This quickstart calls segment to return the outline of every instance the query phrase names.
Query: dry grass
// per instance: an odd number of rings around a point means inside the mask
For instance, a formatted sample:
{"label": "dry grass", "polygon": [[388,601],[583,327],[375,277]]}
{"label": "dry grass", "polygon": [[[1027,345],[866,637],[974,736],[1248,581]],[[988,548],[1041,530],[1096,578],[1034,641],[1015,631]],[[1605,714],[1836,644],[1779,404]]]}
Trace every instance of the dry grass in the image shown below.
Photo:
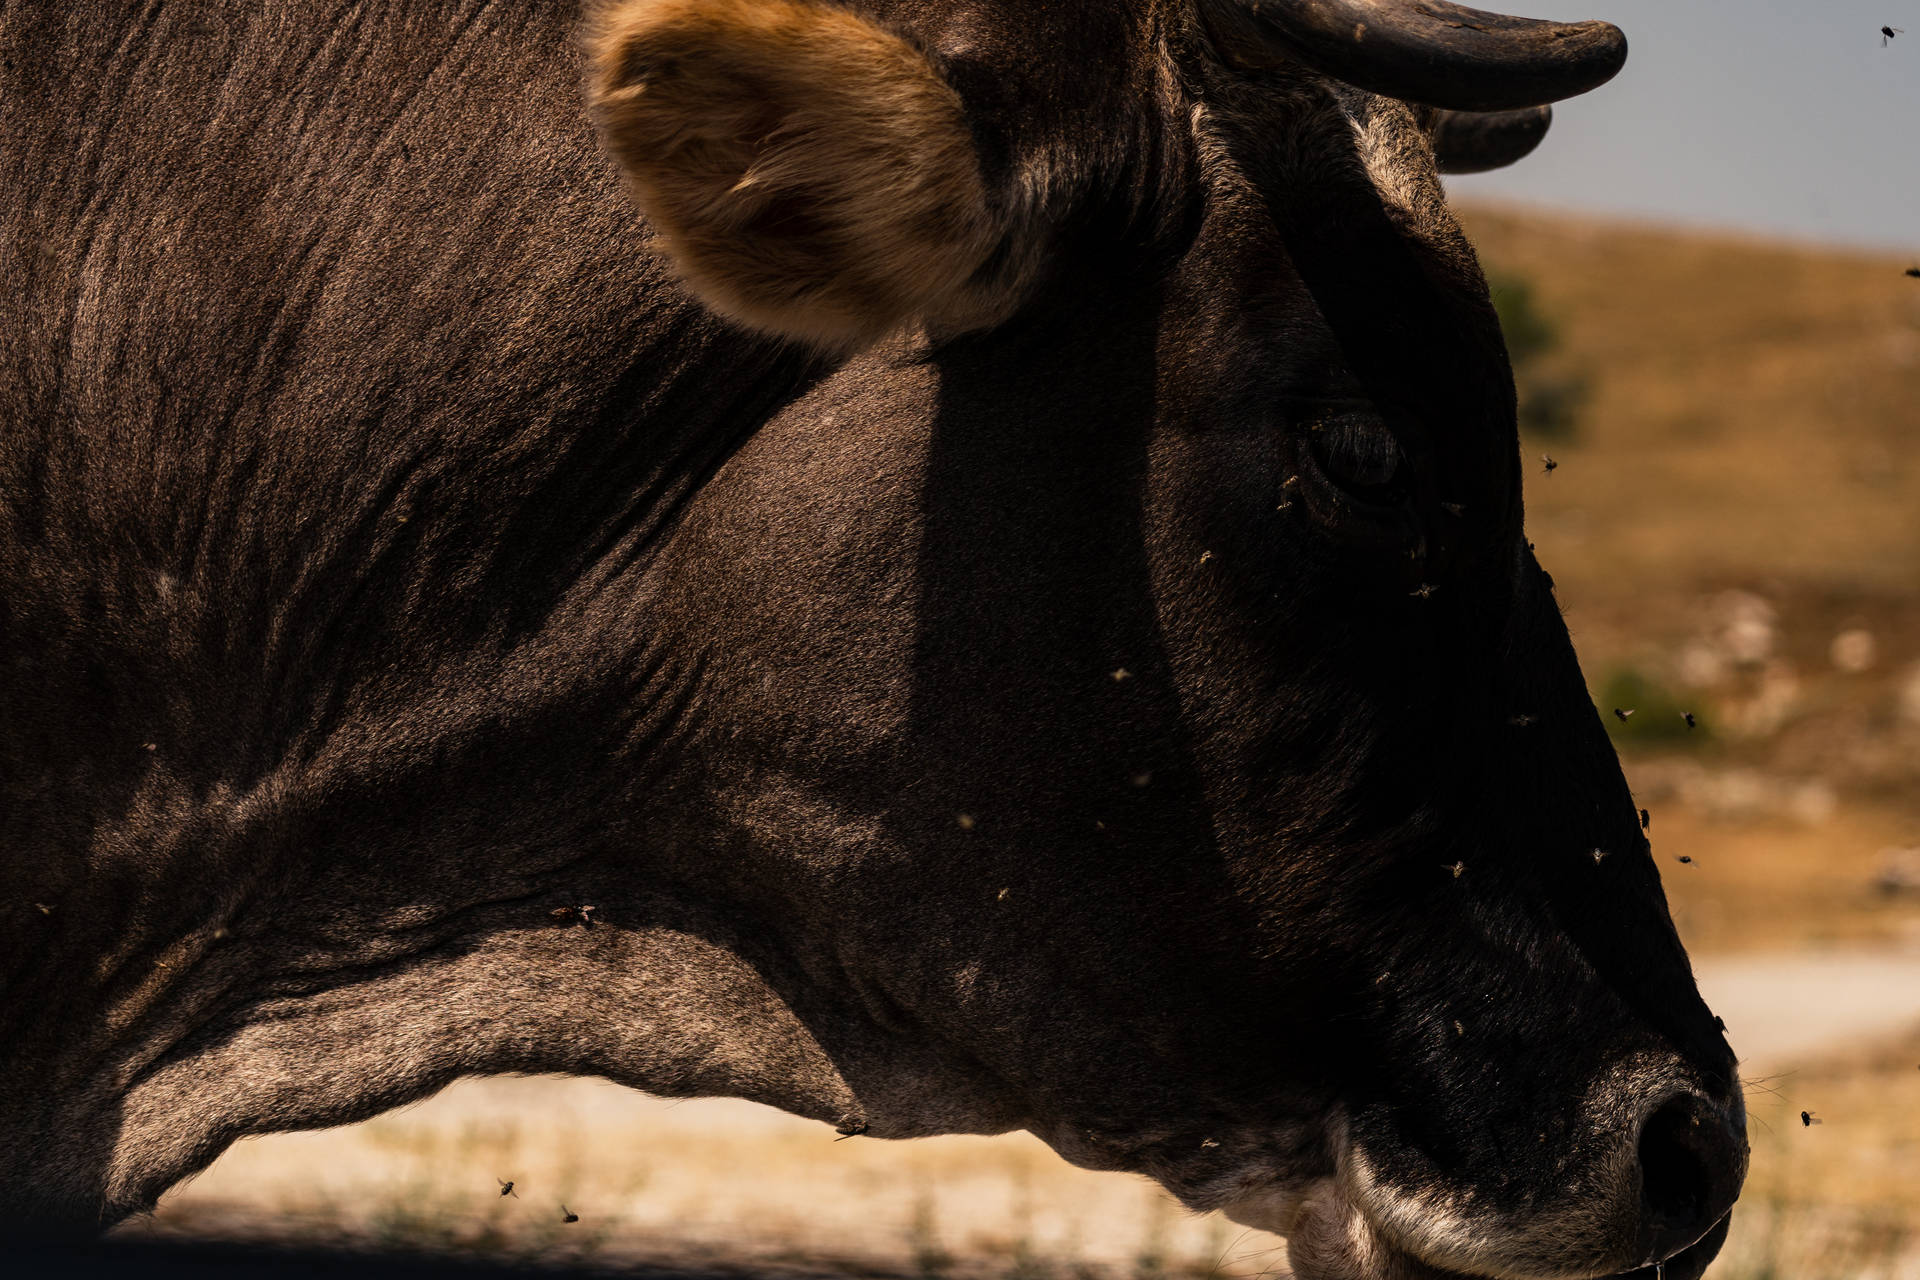
{"label": "dry grass", "polygon": [[[1280,1260],[1280,1241],[1213,1217],[1193,1218],[1145,1181],[1072,1169],[1030,1136],[836,1142],[830,1129],[741,1102],[665,1103],[598,1082],[526,1079],[463,1082],[423,1106],[347,1129],[244,1142],[147,1220],[125,1229],[138,1233],[309,1240],[559,1260],[712,1262],[928,1276],[1255,1277]],[[562,1222],[562,1204],[581,1217],[577,1225]],[[515,1196],[500,1194],[501,1179],[515,1181]]]}
{"label": "dry grass", "polygon": [[[1615,732],[1631,759],[1664,752],[1715,769],[1744,768],[1790,786],[1817,779],[1875,828],[1920,827],[1920,720],[1899,710],[1904,685],[1920,678],[1920,284],[1904,276],[1901,260],[1476,208],[1465,217],[1491,271],[1523,276],[1566,342],[1560,358],[1588,373],[1596,391],[1573,441],[1526,441],[1529,457],[1550,450],[1560,465],[1550,477],[1534,467],[1527,486],[1529,534],[1552,573],[1595,692],[1650,686],[1663,708]],[[1767,650],[1703,679],[1698,658],[1724,644],[1730,598],[1771,611],[1773,636]],[[1870,634],[1872,654],[1863,669],[1839,670],[1832,659],[1836,636],[1852,629]],[[1677,734],[1673,708],[1696,709],[1708,731]]]}
{"label": "dry grass", "polygon": [[[1904,1223],[1911,1230],[1920,1230],[1913,1216],[1920,1198],[1920,1027],[1911,1034],[1874,1050],[1814,1062],[1770,1080],[1755,1082],[1750,1094],[1756,1162],[1747,1193],[1760,1202],[1783,1201],[1852,1210]],[[1804,1109],[1821,1122],[1808,1128],[1799,1117]]]}
{"label": "dry grass", "polygon": [[[1883,809],[1844,807],[1814,826],[1781,819],[1714,820],[1684,807],[1662,806],[1651,834],[1675,921],[1695,954],[1867,942],[1908,946],[1920,941],[1920,909],[1912,898],[1891,897],[1873,887],[1886,848],[1914,838],[1911,820]],[[1676,862],[1682,853],[1694,860],[1690,865]],[[1629,764],[1630,782],[1641,775]]]}
{"label": "dry grass", "polygon": [[1580,442],[1552,450],[1563,469],[1529,484],[1530,519],[1543,556],[1580,607],[1626,604],[1664,614],[1663,595],[1725,580],[1812,583],[1853,593],[1911,598],[1920,572],[1920,460],[1913,443],[1920,424],[1920,285],[1902,275],[1905,261],[1658,229],[1473,209],[1464,220],[1491,267],[1524,273],[1578,358],[1597,373],[1596,395]]}
{"label": "dry grass", "polygon": [[[1726,1280],[1848,1280],[1920,1276],[1920,1036],[1920,1031],[1875,1052],[1830,1059],[1749,1087],[1755,1160],[1726,1258],[1715,1275]],[[1801,1122],[1803,1109],[1820,1121],[1810,1127]]]}

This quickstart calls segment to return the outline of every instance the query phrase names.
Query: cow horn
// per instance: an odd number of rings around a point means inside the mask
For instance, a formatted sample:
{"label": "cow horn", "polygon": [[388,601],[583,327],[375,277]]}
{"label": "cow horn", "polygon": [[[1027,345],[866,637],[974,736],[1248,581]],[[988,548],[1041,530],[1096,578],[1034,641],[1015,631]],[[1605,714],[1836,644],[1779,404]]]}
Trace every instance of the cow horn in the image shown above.
{"label": "cow horn", "polygon": [[1496,112],[1545,104],[1596,89],[1622,69],[1628,48],[1621,30],[1605,22],[1556,23],[1483,12],[1440,0],[1198,0],[1200,9],[1223,53],[1244,65],[1270,65],[1284,58],[1372,92],[1431,106],[1461,111]]}
{"label": "cow horn", "polygon": [[1509,166],[1536,150],[1552,123],[1552,108],[1546,105],[1501,112],[1471,112],[1443,110],[1435,112],[1429,127],[1437,165],[1442,174],[1467,174],[1485,172]]}

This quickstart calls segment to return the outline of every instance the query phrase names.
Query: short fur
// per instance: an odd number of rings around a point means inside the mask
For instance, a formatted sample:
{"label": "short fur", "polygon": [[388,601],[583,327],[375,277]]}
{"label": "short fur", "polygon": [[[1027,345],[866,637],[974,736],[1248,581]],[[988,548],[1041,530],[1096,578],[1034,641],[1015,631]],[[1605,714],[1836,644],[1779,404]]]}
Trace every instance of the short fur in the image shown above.
{"label": "short fur", "polygon": [[680,273],[710,307],[745,325],[831,349],[859,346],[903,325],[925,320],[947,328],[973,328],[997,321],[1018,298],[1017,287],[980,277],[1000,238],[959,97],[915,46],[846,10],[805,0],[629,0],[604,11],[595,45],[594,111],[602,134]]}
{"label": "short fur", "polygon": [[[986,176],[959,183],[1053,246],[1014,316],[959,341],[906,334],[840,361],[713,319],[658,257],[582,109],[576,0],[0,1],[0,1218],[92,1230],[139,1210],[243,1135],[364,1119],[467,1075],[520,1071],[602,1075],[658,1094],[743,1096],[883,1138],[1027,1128],[1074,1162],[1150,1175],[1185,1204],[1292,1230],[1297,1275],[1411,1280],[1464,1265],[1505,1276],[1595,1275],[1643,1264],[1642,1125],[1683,1097],[1703,1121],[1673,1158],[1704,1171],[1654,1243],[1720,1219],[1745,1165],[1735,1061],[1693,985],[1631,798],[1522,525],[1513,385],[1488,295],[1406,108],[1288,69],[1247,77],[1214,59],[1174,0],[862,0],[871,21],[779,0],[648,7],[690,37],[673,68],[646,61],[637,35],[611,65],[634,111],[705,66],[725,145],[689,121],[673,143],[718,174],[693,193],[748,218],[730,250],[784,290],[800,268],[844,310],[871,305],[817,272],[845,266],[887,305],[834,331],[846,342],[915,312],[877,262],[973,241],[969,220],[846,255],[846,216],[891,218],[873,199],[759,204],[761,190],[813,193],[822,151],[922,165],[926,146],[830,133],[882,67],[896,124],[955,89]],[[1368,515],[1312,431],[1330,404],[1402,454],[1405,500]],[[1718,1246],[1709,1234],[1665,1271],[1690,1280]],[[888,190],[940,217],[921,170]]]}

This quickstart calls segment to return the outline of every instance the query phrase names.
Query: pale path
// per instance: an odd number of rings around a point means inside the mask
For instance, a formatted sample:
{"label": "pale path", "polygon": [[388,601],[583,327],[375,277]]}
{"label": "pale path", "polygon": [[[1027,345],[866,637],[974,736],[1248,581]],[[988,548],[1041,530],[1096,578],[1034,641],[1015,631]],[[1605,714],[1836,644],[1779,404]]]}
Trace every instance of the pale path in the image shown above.
{"label": "pale path", "polygon": [[1828,952],[1799,952],[1717,956],[1695,962],[1702,996],[1727,1025],[1730,1042],[1741,1056],[1743,1075],[1764,1075],[1793,1067],[1805,1061],[1900,1036],[1920,1025],[1920,950],[1838,949]]}

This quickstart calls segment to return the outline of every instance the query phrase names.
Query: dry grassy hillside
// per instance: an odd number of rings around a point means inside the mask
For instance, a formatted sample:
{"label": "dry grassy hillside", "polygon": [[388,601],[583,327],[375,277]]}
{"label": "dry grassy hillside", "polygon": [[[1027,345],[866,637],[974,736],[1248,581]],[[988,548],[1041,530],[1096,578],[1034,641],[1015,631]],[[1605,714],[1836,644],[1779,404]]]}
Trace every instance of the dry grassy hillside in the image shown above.
{"label": "dry grassy hillside", "polygon": [[[1556,581],[1597,702],[1635,710],[1625,726],[1609,718],[1662,848],[1698,857],[1688,876],[1669,877],[1696,946],[1903,930],[1912,914],[1867,886],[1900,860],[1884,850],[1920,842],[1920,285],[1899,261],[1812,248],[1473,208],[1465,219],[1491,273],[1530,283],[1537,309],[1563,338],[1546,365],[1583,373],[1593,390],[1571,439],[1527,439],[1529,532]],[[1695,711],[1700,730],[1686,730],[1680,711]],[[1560,463],[1549,476],[1539,455]]]}
{"label": "dry grassy hillside", "polygon": [[1909,601],[1920,583],[1920,318],[1920,281],[1905,277],[1906,262],[1803,247],[1474,208],[1464,218],[1490,269],[1528,275],[1571,352],[1594,371],[1598,387],[1579,442],[1555,454],[1568,469],[1532,483],[1528,494],[1538,539],[1572,598],[1621,622],[1640,609],[1665,624],[1676,593],[1728,583],[1764,584],[1865,606]]}

